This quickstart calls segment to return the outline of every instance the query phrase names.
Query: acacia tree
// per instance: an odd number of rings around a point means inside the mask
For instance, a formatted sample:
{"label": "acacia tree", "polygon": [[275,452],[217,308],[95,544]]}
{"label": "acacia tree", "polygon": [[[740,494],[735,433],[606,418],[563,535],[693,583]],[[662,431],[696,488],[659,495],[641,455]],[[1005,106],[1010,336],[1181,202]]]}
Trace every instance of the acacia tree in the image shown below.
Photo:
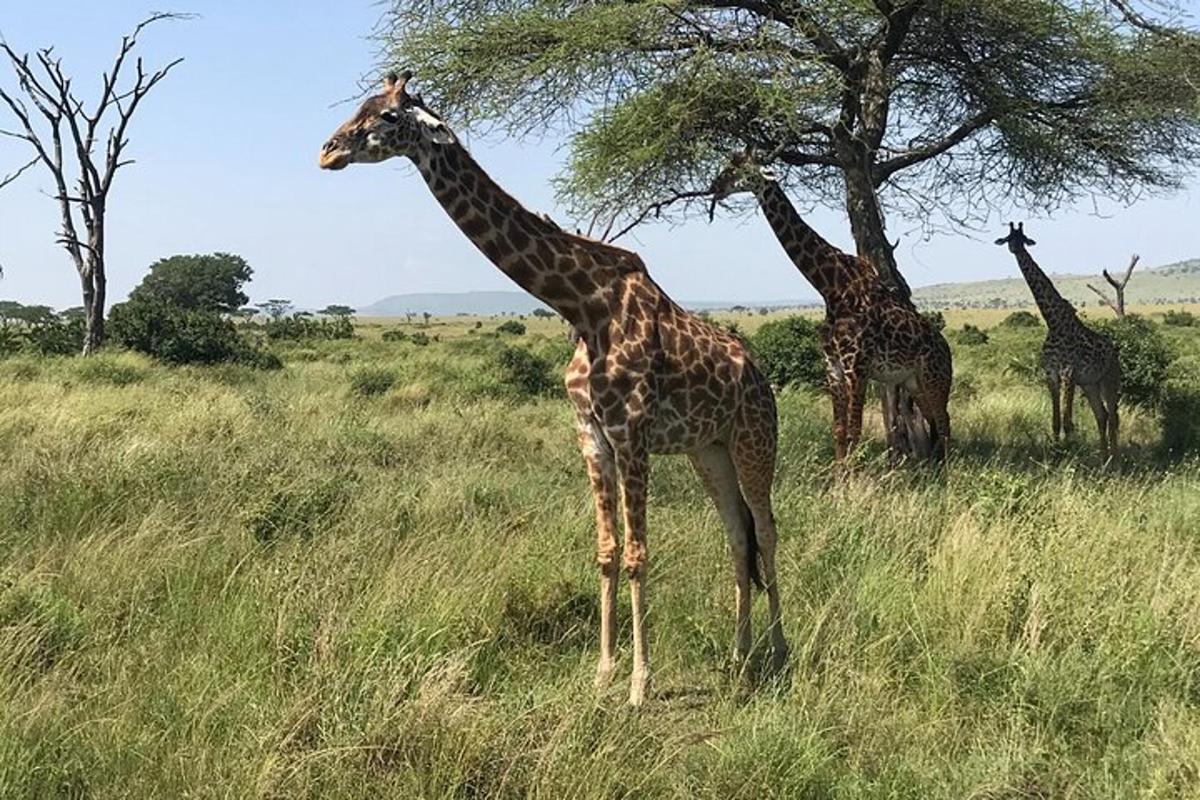
{"label": "acacia tree", "polygon": [[51,48],[40,49],[32,56],[18,53],[0,40],[0,49],[9,61],[16,78],[17,92],[0,86],[0,97],[18,128],[12,130],[0,129],[0,134],[26,142],[34,152],[31,161],[0,181],[0,188],[14,181],[25,171],[41,163],[54,180],[54,195],[61,213],[61,226],[57,240],[69,253],[80,279],[85,317],[84,355],[91,353],[103,344],[106,295],[106,217],[113,180],[117,171],[133,162],[124,156],[129,123],[145,97],[182,59],[175,59],[159,70],[147,71],[140,56],[134,59],[132,82],[122,82],[129,55],[136,47],[139,35],[148,26],[161,20],[181,18],[179,14],[156,13],[142,21],[124,38],[110,69],[102,75],[99,100],[87,107],[73,91],[73,81]]}
{"label": "acacia tree", "polygon": [[886,234],[885,213],[889,209],[933,227],[979,223],[1001,203],[1045,211],[1089,193],[1126,199],[1137,190],[1173,189],[1200,152],[1200,37],[1182,24],[1179,9],[1158,3],[1146,9],[1129,0],[627,0],[394,0],[380,28],[392,62],[413,68],[436,108],[468,124],[497,124],[507,134],[540,135],[554,128],[571,134],[569,165],[559,184],[563,200],[579,215],[608,222],[608,234],[655,216],[679,218],[702,209],[712,180],[735,150],[751,149],[809,202],[845,208],[859,253],[874,260],[884,277],[907,295]]}

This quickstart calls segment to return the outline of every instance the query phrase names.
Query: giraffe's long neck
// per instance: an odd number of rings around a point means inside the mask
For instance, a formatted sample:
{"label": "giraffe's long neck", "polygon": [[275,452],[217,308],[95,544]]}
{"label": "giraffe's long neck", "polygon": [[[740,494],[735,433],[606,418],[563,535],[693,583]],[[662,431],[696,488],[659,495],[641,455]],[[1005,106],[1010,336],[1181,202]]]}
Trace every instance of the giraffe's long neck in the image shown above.
{"label": "giraffe's long neck", "polygon": [[615,276],[616,270],[602,258],[580,263],[578,242],[551,221],[528,210],[501,188],[477,163],[461,145],[452,142],[421,154],[413,159],[436,199],[472,243],[496,266],[522,288],[556,310],[571,323],[579,324],[584,303]]}
{"label": "giraffe's long neck", "polygon": [[1062,297],[1048,277],[1041,269],[1023,246],[1014,251],[1020,269],[1029,287],[1041,314],[1050,329],[1063,325],[1068,325],[1077,320],[1075,309],[1069,302]]}
{"label": "giraffe's long neck", "polygon": [[857,260],[830,244],[805,222],[777,181],[766,181],[757,192],[760,207],[782,246],[798,269],[829,304],[836,302],[841,296],[847,284],[859,275],[851,274],[855,269],[850,262],[857,264]]}

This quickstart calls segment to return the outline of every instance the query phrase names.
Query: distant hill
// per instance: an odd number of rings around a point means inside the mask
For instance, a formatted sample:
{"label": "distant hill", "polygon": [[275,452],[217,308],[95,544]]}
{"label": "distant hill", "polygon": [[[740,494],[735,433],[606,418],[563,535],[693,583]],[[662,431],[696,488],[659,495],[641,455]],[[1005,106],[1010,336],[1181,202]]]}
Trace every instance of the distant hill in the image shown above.
{"label": "distant hill", "polygon": [[[1024,280],[1019,274],[1009,279],[962,283],[946,283],[914,288],[914,299],[921,307],[938,308],[987,308],[1024,307],[1032,304],[1032,297]],[[1138,266],[1126,290],[1126,303],[1133,304],[1200,302],[1200,258],[1149,269]],[[1077,306],[1094,306],[1100,299],[1086,287],[1090,283],[1112,297],[1112,290],[1099,274],[1085,275],[1051,273],[1050,277],[1062,295]]]}
{"label": "distant hill", "polygon": [[473,291],[458,293],[419,293],[394,295],[384,298],[369,306],[357,310],[358,316],[399,317],[407,313],[420,314],[427,312],[435,316],[452,316],[458,314],[477,315],[481,316],[507,314],[528,314],[536,308],[546,308],[544,304],[524,292],[514,291]]}
{"label": "distant hill", "polygon": [[[508,314],[527,314],[537,308],[547,308],[544,304],[524,292],[516,291],[474,291],[459,293],[420,293],[393,295],[357,310],[358,316],[371,317],[400,317],[410,313],[418,315],[427,312],[435,316],[473,315],[484,316]],[[777,300],[766,302],[704,301],[682,302],[688,309],[726,309],[739,304],[749,308],[764,307],[792,307],[813,305],[813,301],[791,300]]]}
{"label": "distant hill", "polygon": [[[458,293],[420,293],[393,295],[358,310],[357,315],[371,317],[403,317],[407,312],[418,315],[427,312],[434,316],[526,314],[545,305],[522,291],[473,291]],[[958,283],[944,283],[914,288],[914,299],[922,308],[989,308],[1026,307],[1032,305],[1032,297],[1020,274],[1008,279]],[[1200,302],[1200,258],[1154,268],[1138,267],[1128,287],[1125,298],[1129,304]],[[1051,274],[1051,278],[1064,296],[1078,306],[1092,306],[1100,300],[1085,285],[1091,283],[1107,291],[1112,291],[1099,275]],[[817,304],[813,300],[777,299],[766,301],[683,301],[682,305],[693,310],[766,307],[773,308],[811,307]]]}

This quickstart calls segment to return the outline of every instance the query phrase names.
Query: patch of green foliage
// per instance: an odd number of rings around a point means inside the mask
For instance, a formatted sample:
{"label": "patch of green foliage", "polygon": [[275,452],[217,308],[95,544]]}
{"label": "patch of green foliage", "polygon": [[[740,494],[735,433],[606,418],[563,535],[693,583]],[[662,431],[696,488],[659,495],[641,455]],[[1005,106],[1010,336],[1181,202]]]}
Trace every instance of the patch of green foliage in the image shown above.
{"label": "patch of green foliage", "polygon": [[1119,352],[1122,373],[1121,396],[1122,401],[1156,408],[1164,399],[1169,365],[1173,358],[1172,348],[1156,325],[1150,319],[1136,315],[1128,315],[1122,318],[1102,321],[1096,324],[1096,328],[1111,338]]}
{"label": "patch of green foliage", "polygon": [[497,361],[502,383],[520,397],[534,397],[547,395],[562,387],[561,380],[555,375],[552,364],[547,360],[522,347],[506,347],[498,353]]}
{"label": "patch of green foliage", "polygon": [[751,338],[750,343],[757,364],[772,384],[779,386],[797,385],[813,388],[822,388],[826,386],[826,363],[816,323],[804,317],[794,316],[764,323]]}
{"label": "patch of green foliage", "polygon": [[1042,327],[1042,320],[1037,314],[1024,310],[1019,310],[1008,315],[1000,324],[1002,327],[1017,328],[1031,328]]}
{"label": "patch of green foliage", "polygon": [[1179,327],[1195,327],[1197,324],[1197,316],[1188,311],[1184,310],[1168,310],[1164,315],[1163,324],[1168,326]]}
{"label": "patch of green foliage", "polygon": [[497,327],[497,333],[506,334],[517,336],[523,336],[526,332],[526,326],[521,322],[517,320],[507,320]]}
{"label": "patch of green foliage", "polygon": [[923,317],[936,331],[943,331],[946,326],[946,322],[944,314],[938,310],[934,310],[921,313]]}
{"label": "patch of green foliage", "polygon": [[108,321],[108,335],[121,345],[173,364],[211,364],[235,361],[268,369],[281,367],[279,358],[256,347],[241,336],[231,317],[248,300],[241,287],[250,278],[251,270],[244,260],[234,255],[219,253],[211,255],[175,256],[155,262],[148,273],[125,301],[111,308]]}
{"label": "patch of green foliage", "polygon": [[967,322],[957,334],[958,343],[968,346],[980,346],[988,343],[989,337],[985,330]]}
{"label": "patch of green foliage", "polygon": [[383,394],[390,390],[396,382],[396,376],[393,371],[386,368],[362,367],[350,375],[350,389],[353,394],[363,397],[371,397]]}
{"label": "patch of green foliage", "polygon": [[268,338],[274,341],[286,340],[293,341],[346,340],[356,336],[352,319],[347,315],[338,315],[327,318],[317,318],[301,313],[268,319],[263,326]]}

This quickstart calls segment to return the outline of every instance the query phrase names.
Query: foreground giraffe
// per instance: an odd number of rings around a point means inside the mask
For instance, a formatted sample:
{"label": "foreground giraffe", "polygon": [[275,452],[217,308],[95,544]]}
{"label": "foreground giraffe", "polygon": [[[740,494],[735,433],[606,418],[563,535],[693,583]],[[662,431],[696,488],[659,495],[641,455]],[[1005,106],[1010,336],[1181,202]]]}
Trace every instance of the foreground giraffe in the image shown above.
{"label": "foreground giraffe", "polygon": [[[629,703],[640,706],[648,692],[649,660],[644,623],[646,564],[646,492],[650,453],[688,454],[718,509],[731,546],[736,583],[735,656],[745,660],[751,648],[750,582],[767,590],[774,665],[780,668],[786,655],[775,566],[776,533],[770,498],[776,458],[777,422],[774,396],[738,338],[685,312],[656,285],[636,253],[565,232],[549,220],[527,210],[505,192],[472,159],[446,124],[405,88],[412,73],[386,78],[383,93],[372,97],[323,145],[319,164],[324,169],[339,170],[351,163],[376,163],[399,155],[411,159],[446,212],[483,254],[518,285],[562,314],[579,336],[566,376],[567,391],[576,413],[579,441],[589,474],[597,518],[597,556],[600,568],[601,630],[597,687],[606,686],[614,669],[615,631],[613,614],[621,563],[630,580],[634,653]],[[617,495],[624,511],[623,560],[617,561]]]}
{"label": "foreground giraffe", "polygon": [[1069,436],[1074,431],[1073,404],[1076,384],[1082,389],[1092,409],[1098,426],[1102,459],[1116,453],[1119,422],[1118,407],[1121,379],[1121,370],[1117,350],[1109,338],[1083,324],[1071,303],[1062,297],[1028,252],[1027,247],[1036,243],[1023,232],[1023,223],[1015,225],[1011,222],[1008,236],[996,240],[996,245],[1006,245],[1014,255],[1048,329],[1042,352],[1042,362],[1052,402],[1052,436],[1057,443],[1061,433]]}
{"label": "foreground giraffe", "polygon": [[734,193],[752,192],[785,252],[825,301],[826,317],[820,331],[828,369],[828,381],[833,403],[835,456],[840,461],[853,451],[860,439],[867,379],[873,379],[886,386],[905,387],[929,424],[929,441],[921,444],[934,459],[945,459],[951,437],[948,404],[952,381],[951,353],[945,338],[910,304],[903,302],[883,284],[876,270],[865,258],[844,253],[826,241],[803,220],[771,171],[761,167],[742,154],[714,182],[714,203]]}

